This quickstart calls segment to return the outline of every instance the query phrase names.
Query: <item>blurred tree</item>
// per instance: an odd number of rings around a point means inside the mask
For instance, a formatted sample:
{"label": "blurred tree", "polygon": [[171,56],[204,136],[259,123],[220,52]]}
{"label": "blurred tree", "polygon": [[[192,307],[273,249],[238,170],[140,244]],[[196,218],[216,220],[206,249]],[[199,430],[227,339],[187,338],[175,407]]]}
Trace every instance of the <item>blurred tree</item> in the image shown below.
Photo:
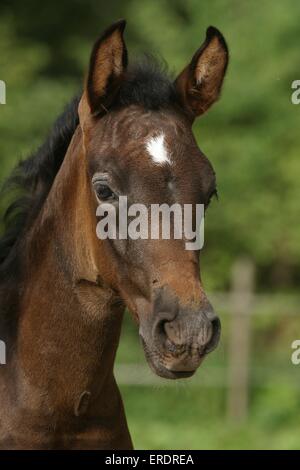
{"label": "blurred tree", "polygon": [[79,75],[82,71],[76,59],[78,55],[74,50],[75,46],[81,50],[83,43],[91,43],[111,22],[126,15],[126,9],[130,1],[124,2],[113,0],[107,2],[96,0],[70,0],[41,2],[37,0],[29,0],[25,2],[18,0],[2,0],[2,14],[13,17],[15,34],[22,41],[29,41],[44,46],[48,53],[48,59],[41,68],[42,73],[56,78],[60,75]]}

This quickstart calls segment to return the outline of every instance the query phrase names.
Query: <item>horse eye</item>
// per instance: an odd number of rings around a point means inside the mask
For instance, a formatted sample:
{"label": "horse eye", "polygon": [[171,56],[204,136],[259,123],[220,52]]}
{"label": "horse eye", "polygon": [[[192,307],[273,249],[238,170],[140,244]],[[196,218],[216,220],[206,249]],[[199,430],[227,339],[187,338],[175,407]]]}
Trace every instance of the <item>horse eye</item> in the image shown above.
{"label": "horse eye", "polygon": [[110,199],[113,199],[115,196],[114,192],[110,189],[110,187],[105,184],[101,184],[99,183],[94,186],[97,197],[102,201],[106,201]]}

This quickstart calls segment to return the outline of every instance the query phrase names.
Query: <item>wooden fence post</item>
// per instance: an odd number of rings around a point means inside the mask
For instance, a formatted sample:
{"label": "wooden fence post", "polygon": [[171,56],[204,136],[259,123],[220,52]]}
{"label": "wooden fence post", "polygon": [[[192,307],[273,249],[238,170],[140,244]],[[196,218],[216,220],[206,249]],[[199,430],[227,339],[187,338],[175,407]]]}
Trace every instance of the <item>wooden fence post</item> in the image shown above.
{"label": "wooden fence post", "polygon": [[250,317],[252,300],[254,289],[254,285],[255,271],[254,264],[250,259],[242,258],[235,262],[232,269],[232,283],[230,329],[229,334],[229,353],[228,376],[228,414],[229,418],[237,422],[244,420],[247,416],[248,408],[249,378],[250,354],[250,340],[251,332]]}

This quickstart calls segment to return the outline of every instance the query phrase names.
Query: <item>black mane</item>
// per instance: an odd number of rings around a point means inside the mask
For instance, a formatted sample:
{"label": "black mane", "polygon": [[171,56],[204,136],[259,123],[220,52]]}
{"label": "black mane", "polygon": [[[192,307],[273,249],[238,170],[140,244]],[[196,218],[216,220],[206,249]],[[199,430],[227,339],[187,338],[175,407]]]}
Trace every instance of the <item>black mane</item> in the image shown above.
{"label": "black mane", "polygon": [[[13,201],[9,204],[1,222],[3,233],[0,240],[0,334],[3,334],[3,319],[12,330],[15,319],[12,310],[17,310],[18,296],[20,296],[20,285],[21,277],[20,270],[21,242],[29,228],[33,223],[45,201],[61,165],[73,135],[79,122],[78,112],[79,96],[76,96],[66,108],[62,115],[57,119],[47,139],[37,152],[18,164],[4,185],[1,194],[2,200],[13,194]],[[145,57],[143,60],[129,67],[125,79],[122,83],[114,105],[123,107],[132,104],[139,105],[147,109],[155,110],[169,106],[177,100],[174,86],[164,67],[151,57]]]}
{"label": "black mane", "polygon": [[18,164],[8,179],[4,184],[1,193],[2,200],[7,198],[11,200],[1,220],[4,233],[0,239],[0,339],[8,339],[16,333],[18,303],[21,292],[21,283],[20,260],[22,249],[21,243],[28,229],[35,219],[49,192],[55,177],[61,165],[68,147],[79,121],[77,108],[80,99],[76,96],[66,108],[64,112],[56,121],[47,139],[37,152]]}
{"label": "black mane", "polygon": [[[56,175],[62,163],[69,144],[79,122],[77,108],[78,108],[79,98],[75,97],[67,107],[63,113],[56,121],[47,139],[37,152],[18,164],[2,188],[2,198],[12,193],[16,197],[9,206],[4,214],[2,222],[5,228],[4,234],[0,240],[0,283],[2,280],[2,274],[7,274],[7,261],[19,238],[23,236],[25,228],[27,228],[34,219],[46,198]],[[3,264],[5,268],[6,273],[3,273]]]}
{"label": "black mane", "polygon": [[153,110],[157,110],[172,105],[177,101],[177,97],[173,80],[167,70],[166,64],[149,55],[145,55],[142,59],[130,66],[127,71],[126,78],[122,83],[116,105],[122,106],[128,106],[132,104],[140,105],[146,109]]}

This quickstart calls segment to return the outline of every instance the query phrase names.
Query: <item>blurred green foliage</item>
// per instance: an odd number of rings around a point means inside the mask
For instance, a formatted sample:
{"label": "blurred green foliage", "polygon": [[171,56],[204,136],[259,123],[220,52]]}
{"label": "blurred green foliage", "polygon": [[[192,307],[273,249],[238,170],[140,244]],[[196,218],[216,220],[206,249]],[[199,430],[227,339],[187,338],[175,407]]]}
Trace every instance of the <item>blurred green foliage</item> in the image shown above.
{"label": "blurred green foliage", "polygon": [[[221,101],[195,123],[194,130],[200,147],[213,163],[217,175],[219,202],[213,201],[207,215],[205,234],[205,247],[201,255],[202,277],[208,290],[227,289],[230,283],[230,269],[235,259],[245,255],[253,259],[257,268],[257,288],[263,290],[295,289],[300,278],[300,226],[299,221],[300,177],[299,139],[300,107],[291,103],[291,82],[300,78],[300,2],[293,0],[130,0],[123,1],[81,0],[39,1],[1,0],[0,27],[0,79],[7,83],[7,105],[0,105],[0,180],[4,179],[16,162],[30,154],[44,139],[54,119],[74,93],[80,88],[93,42],[110,23],[121,17],[128,19],[126,38],[131,58],[146,50],[164,58],[176,75],[183,68],[204,39],[206,28],[211,24],[219,28],[228,42],[231,58]],[[260,387],[253,383],[251,390],[251,413],[248,421],[238,427],[226,420],[226,389],[215,387],[199,389],[199,385],[153,388],[122,385],[131,432],[137,447],[143,448],[295,448],[299,447],[297,432],[299,424],[299,389],[282,379],[287,363],[291,373],[295,375],[295,366],[290,365],[290,343],[298,333],[296,319],[274,318],[271,311],[253,321],[254,341],[253,367],[259,365],[266,372],[276,364],[277,376]],[[144,360],[132,327],[127,321],[117,361],[133,363]],[[223,346],[203,365],[203,373],[213,370],[214,365],[226,367],[226,319],[223,331]]]}

